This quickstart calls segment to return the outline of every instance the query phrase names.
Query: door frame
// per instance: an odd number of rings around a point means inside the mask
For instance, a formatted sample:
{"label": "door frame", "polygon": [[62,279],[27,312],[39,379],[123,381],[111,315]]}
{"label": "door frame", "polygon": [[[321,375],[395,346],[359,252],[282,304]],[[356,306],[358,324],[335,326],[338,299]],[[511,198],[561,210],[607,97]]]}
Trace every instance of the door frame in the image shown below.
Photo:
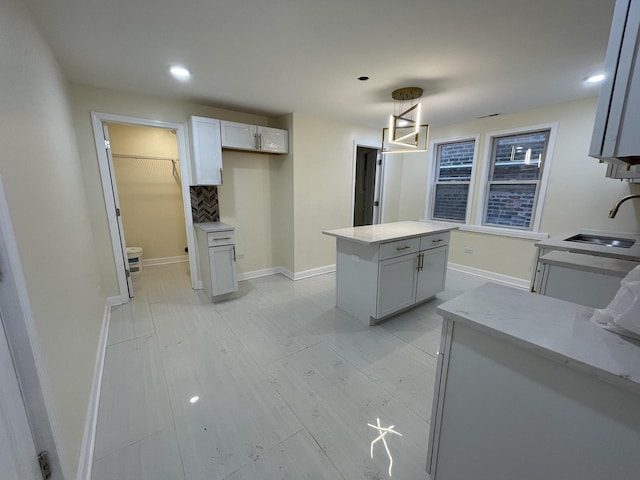
{"label": "door frame", "polygon": [[195,289],[199,289],[197,258],[191,211],[190,192],[190,184],[191,172],[187,150],[185,124],[172,122],[168,122],[92,111],[91,116],[100,174],[104,197],[115,264],[121,303],[127,303],[129,299],[128,288],[126,279],[124,258],[127,258],[126,252],[122,252],[122,247],[115,208],[116,204],[113,186],[115,179],[109,166],[109,162],[105,147],[105,140],[102,125],[106,123],[151,127],[175,130],[178,147],[178,158],[180,165],[183,203],[191,280],[191,286]]}
{"label": "door frame", "polygon": [[374,208],[372,223],[377,224],[382,223],[383,202],[384,194],[384,180],[385,156],[381,151],[381,146],[368,144],[353,141],[353,147],[351,193],[350,222],[350,226],[353,226],[355,217],[354,213],[356,180],[357,162],[358,157],[357,153],[358,147],[372,149],[378,151],[376,161],[380,160],[382,164],[376,166],[376,171],[374,189],[374,201],[378,198],[379,205]]}
{"label": "door frame", "polygon": [[60,460],[62,453],[59,447],[59,426],[52,407],[51,392],[45,371],[38,333],[35,324],[16,240],[10,216],[9,208],[2,179],[0,177],[0,268],[2,283],[0,291],[0,303],[2,307],[2,320],[0,326],[4,331],[11,354],[21,394],[20,402],[26,411],[36,453],[44,450],[48,451],[53,478],[63,478],[64,474]]}

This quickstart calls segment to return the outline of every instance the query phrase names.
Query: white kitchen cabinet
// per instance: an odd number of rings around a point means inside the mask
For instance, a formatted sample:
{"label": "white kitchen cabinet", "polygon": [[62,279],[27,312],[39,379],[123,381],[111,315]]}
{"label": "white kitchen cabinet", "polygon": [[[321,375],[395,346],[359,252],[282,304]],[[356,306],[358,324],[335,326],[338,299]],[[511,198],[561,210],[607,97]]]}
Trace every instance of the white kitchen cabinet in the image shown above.
{"label": "white kitchen cabinet", "polygon": [[443,318],[442,335],[438,354],[427,458],[427,472],[431,480],[485,479],[500,480],[578,479],[593,480],[606,478],[636,479],[640,470],[640,458],[637,454],[640,429],[640,379],[639,373],[640,351],[635,344],[597,326],[590,321],[592,309],[494,284],[488,283],[440,305],[438,312]]}
{"label": "white kitchen cabinet", "polygon": [[639,263],[630,261],[568,252],[554,251],[540,256],[538,260],[541,280],[537,293],[559,299],[595,308],[605,308],[615,296],[620,287],[620,281]]}
{"label": "white kitchen cabinet", "polygon": [[217,296],[236,291],[238,287],[237,282],[237,274],[235,254],[235,245],[223,245],[225,246],[209,247],[209,258],[211,273],[211,292],[212,296]]}
{"label": "white kitchen cabinet", "polygon": [[592,139],[589,155],[610,163],[619,163],[636,164],[640,163],[640,136],[636,133],[640,127],[640,111],[637,107],[640,103],[640,64],[637,60],[640,44],[640,0],[616,0],[605,63],[605,71],[606,77],[601,86]]}
{"label": "white kitchen cabinet", "polygon": [[[435,231],[430,233],[403,238],[367,244],[353,240],[353,236],[344,236],[339,234],[340,230],[324,232],[337,237],[337,260],[336,301],[337,307],[370,325],[401,311],[412,307],[433,297],[444,289],[448,256],[449,230],[434,230],[438,227],[423,227],[419,225],[413,230],[414,225],[422,222],[399,222],[400,228],[389,223],[391,231],[400,231],[405,226],[411,231]],[[370,230],[379,233],[385,229],[384,225],[357,227],[350,229],[343,229],[351,232],[366,232]]]}
{"label": "white kitchen cabinet", "polygon": [[223,148],[251,151],[283,154],[288,152],[288,132],[285,130],[268,127],[259,126],[235,122],[221,121],[221,142]]}
{"label": "white kitchen cabinet", "polygon": [[421,251],[422,256],[419,260],[420,267],[417,271],[416,288],[416,303],[426,300],[434,296],[445,289],[445,285],[448,251],[448,246],[442,246],[433,249]]}
{"label": "white kitchen cabinet", "polygon": [[222,152],[220,132],[220,120],[202,117],[192,116],[190,119],[191,141],[191,145],[193,157],[193,174],[192,185],[222,185]]}
{"label": "white kitchen cabinet", "polygon": [[377,310],[377,317],[383,317],[401,309],[409,307],[415,304],[416,299],[415,295],[416,279],[416,267],[418,264],[418,256],[413,254],[383,260],[379,264],[378,299]]}
{"label": "white kitchen cabinet", "polygon": [[206,293],[215,300],[218,297],[237,291],[238,287],[235,248],[235,231],[233,227],[220,222],[208,222],[210,223],[193,224],[196,228],[196,234],[200,271],[203,287]]}

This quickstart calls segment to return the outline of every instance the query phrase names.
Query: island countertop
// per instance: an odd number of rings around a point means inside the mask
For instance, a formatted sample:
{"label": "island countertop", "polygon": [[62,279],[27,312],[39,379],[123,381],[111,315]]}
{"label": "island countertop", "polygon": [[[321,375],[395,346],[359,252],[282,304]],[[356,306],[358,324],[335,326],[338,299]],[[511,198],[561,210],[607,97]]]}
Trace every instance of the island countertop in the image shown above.
{"label": "island countertop", "polygon": [[323,231],[322,233],[326,235],[359,243],[370,245],[420,236],[428,234],[445,232],[457,229],[457,227],[449,225],[430,222],[416,221],[404,221],[398,222],[345,228]]}
{"label": "island countertop", "polygon": [[545,357],[636,393],[640,393],[640,342],[603,329],[589,321],[594,309],[579,305],[494,284],[489,283],[461,295],[439,306],[438,313],[471,328],[537,353]]}

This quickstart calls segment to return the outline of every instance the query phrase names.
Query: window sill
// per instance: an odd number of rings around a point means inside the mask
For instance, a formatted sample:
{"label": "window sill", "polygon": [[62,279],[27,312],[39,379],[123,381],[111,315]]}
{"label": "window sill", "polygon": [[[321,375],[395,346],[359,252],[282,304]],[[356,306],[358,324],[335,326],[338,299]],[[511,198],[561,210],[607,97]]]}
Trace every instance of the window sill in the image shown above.
{"label": "window sill", "polygon": [[458,230],[496,235],[519,238],[533,240],[543,240],[549,238],[549,233],[541,233],[529,231],[523,231],[494,227],[471,225],[460,225]]}

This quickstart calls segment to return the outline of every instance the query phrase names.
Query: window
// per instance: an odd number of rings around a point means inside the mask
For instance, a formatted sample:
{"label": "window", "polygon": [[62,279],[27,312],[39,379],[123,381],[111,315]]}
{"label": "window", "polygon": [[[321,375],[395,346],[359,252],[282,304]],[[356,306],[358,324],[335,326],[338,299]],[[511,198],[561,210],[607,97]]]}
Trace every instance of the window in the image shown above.
{"label": "window", "polygon": [[545,157],[549,140],[550,130],[542,130],[492,137],[489,171],[484,202],[483,225],[489,226],[527,230],[532,230],[545,162]]}
{"label": "window", "polygon": [[433,196],[431,218],[435,220],[443,220],[459,222],[465,222],[472,174],[472,169],[476,143],[474,139],[449,143],[443,143],[436,146],[435,172],[434,192]]}

